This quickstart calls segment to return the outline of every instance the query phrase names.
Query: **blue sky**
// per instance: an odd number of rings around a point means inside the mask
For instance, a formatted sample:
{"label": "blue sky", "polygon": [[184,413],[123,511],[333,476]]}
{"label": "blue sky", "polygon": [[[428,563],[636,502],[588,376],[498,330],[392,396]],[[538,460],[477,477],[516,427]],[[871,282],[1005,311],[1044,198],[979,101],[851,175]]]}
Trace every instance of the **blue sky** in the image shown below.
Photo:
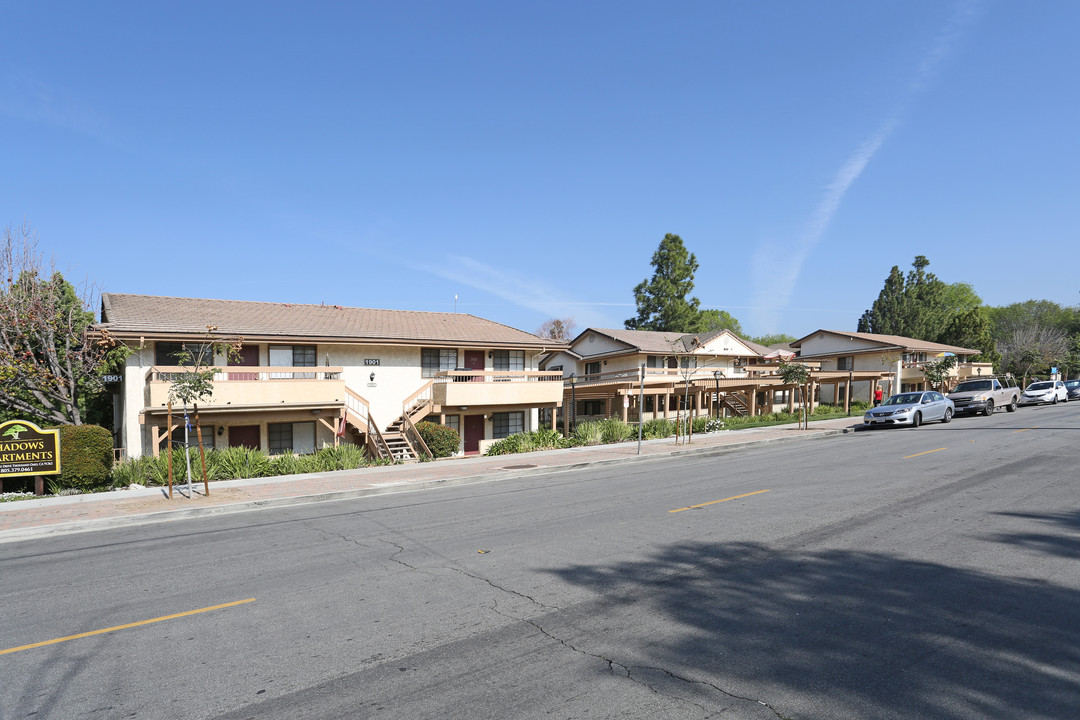
{"label": "blue sky", "polygon": [[679,233],[700,263],[694,292],[704,305],[730,311],[750,335],[779,332],[800,336],[819,328],[852,329],[879,292],[891,267],[925,254],[941,280],[970,282],[986,303],[996,305],[1035,298],[1073,305],[1080,299],[1075,262],[1080,224],[1080,96],[1076,91],[1080,2],[1055,0],[1031,4],[996,0],[880,2],[463,2],[6,3],[0,11],[6,46],[0,69],[0,226],[32,223],[44,250],[73,281],[90,280],[103,291],[443,311],[458,309],[533,332],[547,318],[573,316],[578,326],[617,327],[635,314],[632,288],[653,273],[649,260],[666,232]]}

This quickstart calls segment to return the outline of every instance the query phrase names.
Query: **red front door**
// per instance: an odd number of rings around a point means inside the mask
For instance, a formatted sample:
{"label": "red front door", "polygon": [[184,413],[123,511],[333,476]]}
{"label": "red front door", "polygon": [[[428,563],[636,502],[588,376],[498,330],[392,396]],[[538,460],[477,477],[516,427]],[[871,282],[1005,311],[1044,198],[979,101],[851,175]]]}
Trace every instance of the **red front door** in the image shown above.
{"label": "red front door", "polygon": [[231,447],[245,447],[255,450],[260,450],[260,428],[257,424],[250,426],[232,426],[227,429],[228,435],[228,445]]}
{"label": "red front door", "polygon": [[484,435],[484,419],[483,415],[466,415],[464,418],[464,451],[466,455],[475,454],[479,454],[479,443]]}
{"label": "red front door", "polygon": [[[235,357],[230,355],[227,362],[229,366],[259,366],[259,350],[257,345],[243,346]],[[228,380],[258,380],[258,373],[250,372],[232,372],[228,373]]]}
{"label": "red front door", "polygon": [[[481,371],[485,369],[485,363],[484,352],[481,350],[465,350],[464,357],[465,368],[469,370],[479,370]],[[470,381],[483,381],[483,375],[470,377]]]}

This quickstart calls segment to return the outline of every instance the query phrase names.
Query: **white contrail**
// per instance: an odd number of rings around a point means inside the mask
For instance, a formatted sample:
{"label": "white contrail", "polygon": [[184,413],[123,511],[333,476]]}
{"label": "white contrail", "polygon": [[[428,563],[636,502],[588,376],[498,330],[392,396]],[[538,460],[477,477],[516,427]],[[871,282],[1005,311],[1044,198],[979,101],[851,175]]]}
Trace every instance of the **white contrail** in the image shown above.
{"label": "white contrail", "polygon": [[[805,260],[827,230],[847,191],[859,177],[876,154],[900,124],[917,95],[925,88],[971,21],[977,13],[978,3],[974,0],[963,0],[955,6],[951,19],[936,37],[933,45],[923,58],[897,109],[841,166],[810,219],[805,230],[792,246],[763,245],[757,249],[752,260],[752,273],[755,285],[755,306],[786,307],[798,281]],[[775,329],[779,311],[754,312],[754,324],[760,328]]]}

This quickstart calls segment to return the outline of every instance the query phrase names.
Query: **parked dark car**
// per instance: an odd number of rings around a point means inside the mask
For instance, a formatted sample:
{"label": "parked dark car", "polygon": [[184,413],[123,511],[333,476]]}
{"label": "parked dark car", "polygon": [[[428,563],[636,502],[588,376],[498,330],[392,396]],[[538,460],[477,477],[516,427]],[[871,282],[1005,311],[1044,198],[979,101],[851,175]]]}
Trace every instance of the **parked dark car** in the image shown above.
{"label": "parked dark car", "polygon": [[1070,380],[1064,382],[1067,392],[1068,401],[1080,400],[1080,379],[1076,379]]}

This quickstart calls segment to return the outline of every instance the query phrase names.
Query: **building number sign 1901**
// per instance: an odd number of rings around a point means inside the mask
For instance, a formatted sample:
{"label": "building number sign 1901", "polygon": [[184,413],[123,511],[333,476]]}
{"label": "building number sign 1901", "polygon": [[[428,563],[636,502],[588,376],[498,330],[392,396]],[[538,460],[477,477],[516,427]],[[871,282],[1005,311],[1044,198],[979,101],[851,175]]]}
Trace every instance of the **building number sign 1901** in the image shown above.
{"label": "building number sign 1901", "polygon": [[380,366],[380,359],[364,359],[364,366]]}

